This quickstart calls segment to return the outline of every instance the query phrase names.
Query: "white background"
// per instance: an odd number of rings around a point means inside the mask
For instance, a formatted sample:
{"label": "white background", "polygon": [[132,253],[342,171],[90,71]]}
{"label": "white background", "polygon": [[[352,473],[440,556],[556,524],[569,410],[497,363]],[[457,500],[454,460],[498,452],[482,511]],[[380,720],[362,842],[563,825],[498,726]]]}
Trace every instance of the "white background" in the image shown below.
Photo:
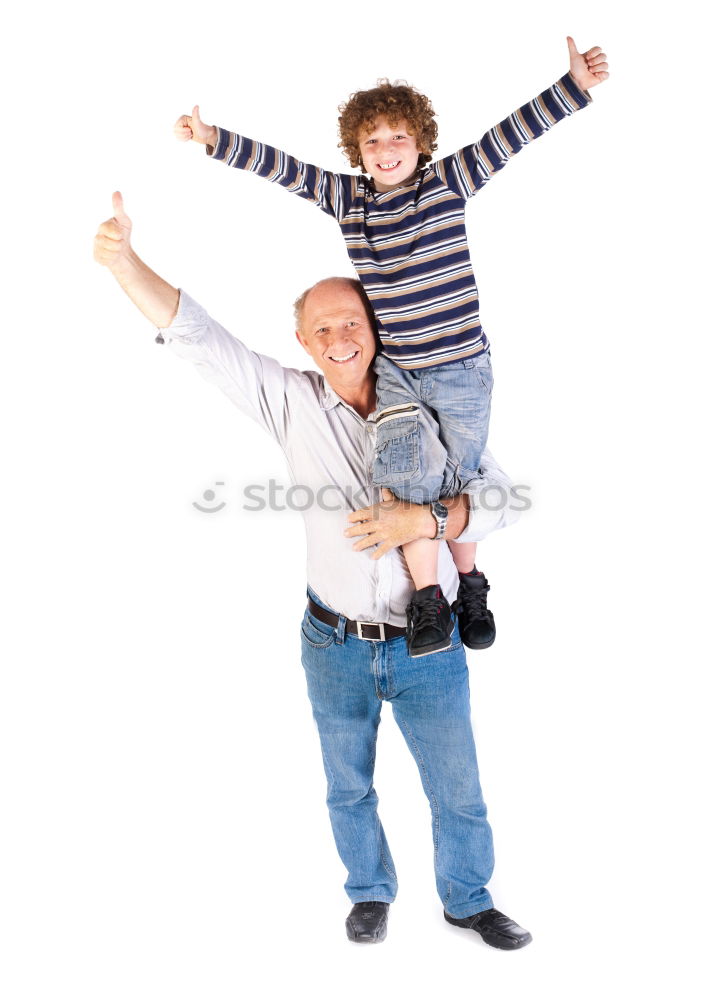
{"label": "white background", "polygon": [[[721,995],[715,971],[721,891],[717,688],[721,669],[721,323],[713,286],[721,278],[719,196],[718,36],[702,4],[690,3],[669,17],[654,3],[370,4],[259,5],[134,3],[43,5],[4,20],[3,199],[4,657],[0,711],[3,997],[125,999],[399,995],[578,998]],[[376,785],[401,884],[384,946],[356,948],[343,935],[348,904],[325,810],[322,767],[299,659],[298,625],[304,602],[304,543],[300,516],[241,511],[244,484],[288,479],[281,453],[220,394],[153,340],[155,333],[91,256],[92,238],[116,188],[123,191],[138,253],[252,346],[295,366],[309,366],[293,337],[290,303],[300,290],[324,275],[351,272],[335,221],[270,185],[208,161],[201,147],[175,143],[172,122],[198,102],[204,116],[332,169],[345,169],[336,140],[337,104],[383,75],[405,78],[431,96],[440,121],[440,156],[472,140],[566,71],[568,32],[583,50],[600,43],[609,55],[611,80],[593,90],[594,104],[525,151],[469,205],[469,238],[497,375],[490,446],[514,480],[532,486],[533,511],[480,549],[500,635],[492,650],[470,655],[472,698],[483,786],[496,839],[495,904],[534,932],[534,944],[518,954],[499,953],[444,922],[433,879],[429,811],[413,764],[387,710],[383,713]],[[206,516],[191,505],[219,480],[226,508]]]}

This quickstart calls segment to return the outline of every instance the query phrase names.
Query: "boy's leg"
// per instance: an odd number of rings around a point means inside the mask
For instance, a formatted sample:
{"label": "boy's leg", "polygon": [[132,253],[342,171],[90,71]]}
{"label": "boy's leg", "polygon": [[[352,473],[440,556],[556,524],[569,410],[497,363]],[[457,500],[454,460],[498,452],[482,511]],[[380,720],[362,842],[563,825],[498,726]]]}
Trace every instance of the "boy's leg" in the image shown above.
{"label": "boy's leg", "polygon": [[477,546],[477,542],[472,542],[460,543],[455,541],[449,540],[448,544],[457,570],[459,574],[467,574],[473,571],[475,567],[475,559]]}
{"label": "boy's leg", "polygon": [[[420,398],[420,387],[426,377],[424,372],[407,372],[380,355],[374,364],[377,375],[377,456],[372,478],[375,485],[388,487],[397,497],[420,503],[429,503],[438,496],[446,461],[446,455],[437,434],[437,423]],[[430,539],[418,539],[403,546],[403,553],[416,589],[407,610],[408,644],[410,655],[416,657],[429,655],[449,647],[452,628],[451,608],[437,584],[439,543]]]}
{"label": "boy's leg", "polygon": [[[422,400],[435,414],[439,427],[439,436],[447,456],[448,464],[441,490],[441,496],[451,496],[467,491],[474,482],[481,478],[481,459],[487,443],[491,408],[491,396],[494,383],[489,351],[475,357],[429,370],[430,377],[425,380]],[[454,471],[450,477],[450,467]]]}
{"label": "boy's leg", "polygon": [[375,643],[355,639],[342,633],[343,642],[338,642],[338,630],[316,619],[307,610],[301,627],[302,661],[306,675],[308,692],[319,734],[325,771],[328,782],[327,804],[338,853],[348,872],[345,889],[352,903],[375,901],[390,903],[396,896],[397,882],[394,866],[377,810],[378,799],[373,784],[377,731],[380,719],[381,701],[376,691],[372,660]]}
{"label": "boy's leg", "polygon": [[388,488],[398,497],[420,503],[426,503],[438,498],[448,456],[439,438],[437,421],[421,397],[424,372],[404,371],[380,354],[375,361],[377,403],[376,424],[376,459],[373,471],[373,481],[375,485]]}
{"label": "boy's leg", "polygon": [[[432,370],[424,400],[436,414],[440,429],[440,438],[447,450],[448,460],[445,478],[441,488],[442,497],[468,491],[481,474],[480,469],[481,459],[487,442],[493,379],[489,351],[481,355]],[[449,546],[460,577],[459,589],[455,609],[459,617],[461,635],[466,646],[473,649],[486,649],[494,642],[496,633],[494,618],[487,606],[488,582],[484,575],[475,569],[476,544],[450,542]]]}
{"label": "boy's leg", "polygon": [[438,558],[439,542],[424,537],[405,544],[402,548],[405,559],[416,590],[436,584],[438,579]]}

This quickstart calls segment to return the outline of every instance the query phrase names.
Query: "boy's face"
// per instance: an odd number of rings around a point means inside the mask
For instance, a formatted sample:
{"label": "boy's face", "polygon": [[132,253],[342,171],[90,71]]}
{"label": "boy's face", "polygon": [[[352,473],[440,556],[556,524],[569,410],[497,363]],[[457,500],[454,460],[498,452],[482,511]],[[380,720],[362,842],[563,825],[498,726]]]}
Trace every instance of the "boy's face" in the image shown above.
{"label": "boy's face", "polygon": [[388,190],[405,181],[415,173],[418,162],[419,151],[415,136],[408,130],[407,123],[403,118],[392,127],[384,116],[376,119],[372,132],[361,129],[359,135],[360,153],[364,169],[374,179],[377,190]]}

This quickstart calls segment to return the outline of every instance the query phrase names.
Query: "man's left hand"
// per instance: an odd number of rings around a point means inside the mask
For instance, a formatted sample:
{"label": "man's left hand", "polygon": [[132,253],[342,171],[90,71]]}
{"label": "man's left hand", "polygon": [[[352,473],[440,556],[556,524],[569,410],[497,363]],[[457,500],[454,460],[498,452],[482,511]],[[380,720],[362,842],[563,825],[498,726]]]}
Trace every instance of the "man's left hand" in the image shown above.
{"label": "man's left hand", "polygon": [[343,532],[348,537],[362,536],[352,547],[359,551],[376,545],[377,549],[372,555],[372,559],[378,559],[392,549],[422,537],[434,538],[436,531],[436,523],[431,513],[429,505],[420,505],[398,499],[389,490],[382,488],[382,502],[353,512],[348,516],[348,520],[354,524]]}
{"label": "man's left hand", "polygon": [[597,45],[583,54],[579,53],[572,37],[567,36],[567,40],[570,59],[570,73],[578,87],[582,90],[587,90],[594,86],[607,80],[609,76],[608,70],[607,57]]}

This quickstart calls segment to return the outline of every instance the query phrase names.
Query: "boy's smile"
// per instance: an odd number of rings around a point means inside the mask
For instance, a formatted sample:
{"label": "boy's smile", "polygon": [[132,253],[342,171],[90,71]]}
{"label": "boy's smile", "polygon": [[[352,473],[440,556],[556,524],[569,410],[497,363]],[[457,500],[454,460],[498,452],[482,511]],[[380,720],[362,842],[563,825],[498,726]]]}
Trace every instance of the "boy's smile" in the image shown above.
{"label": "boy's smile", "polygon": [[364,169],[374,179],[376,190],[381,191],[389,190],[399,185],[413,176],[417,168],[420,151],[415,136],[408,130],[407,123],[403,118],[392,127],[384,116],[378,117],[371,132],[361,128],[359,135],[360,153]]}

